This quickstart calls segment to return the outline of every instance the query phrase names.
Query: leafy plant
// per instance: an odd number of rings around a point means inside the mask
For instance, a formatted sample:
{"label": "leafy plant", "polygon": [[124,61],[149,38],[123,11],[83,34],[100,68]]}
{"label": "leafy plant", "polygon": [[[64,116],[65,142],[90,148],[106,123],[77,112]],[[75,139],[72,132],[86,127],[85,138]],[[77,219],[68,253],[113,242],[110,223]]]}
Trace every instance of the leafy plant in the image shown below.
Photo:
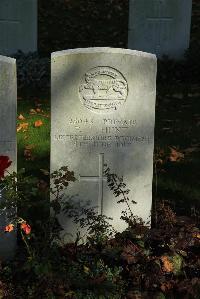
{"label": "leafy plant", "polygon": [[[95,209],[87,205],[73,205],[74,199],[66,196],[66,188],[75,180],[74,173],[65,166],[56,171],[51,175],[52,183],[50,190],[53,197],[51,203],[44,200],[45,211],[51,208],[51,213],[45,213],[45,219],[32,219],[16,216],[13,210],[9,215],[9,221],[5,229],[5,233],[11,233],[18,226],[25,249],[20,244],[20,251],[15,260],[10,263],[3,263],[0,269],[0,286],[3,296],[9,296],[13,298],[65,298],[73,299],[80,298],[118,299],[125,298],[163,298],[172,299],[177,298],[194,299],[199,298],[199,278],[200,272],[199,261],[200,231],[190,219],[180,219],[173,211],[166,201],[159,203],[155,212],[157,216],[156,226],[152,229],[140,218],[133,214],[132,207],[136,202],[128,199],[129,192],[123,179],[114,174],[107,168],[105,172],[107,176],[109,185],[119,203],[125,203],[127,208],[122,214],[122,218],[128,223],[127,229],[121,233],[115,232],[110,223],[111,219],[103,215],[98,215]],[[31,202],[41,195],[41,189],[37,180],[27,175],[22,171],[17,174],[4,175],[11,162],[7,157],[0,157],[0,166],[1,182],[4,192],[2,207],[4,212],[11,207],[15,209],[19,204],[22,211],[25,203],[31,209]],[[58,220],[58,215],[62,212],[73,218],[79,225],[81,229],[86,229],[87,236],[86,241],[79,244],[80,236],[79,234],[75,243],[64,244],[60,235],[62,228]],[[23,216],[28,215],[26,208]]]}

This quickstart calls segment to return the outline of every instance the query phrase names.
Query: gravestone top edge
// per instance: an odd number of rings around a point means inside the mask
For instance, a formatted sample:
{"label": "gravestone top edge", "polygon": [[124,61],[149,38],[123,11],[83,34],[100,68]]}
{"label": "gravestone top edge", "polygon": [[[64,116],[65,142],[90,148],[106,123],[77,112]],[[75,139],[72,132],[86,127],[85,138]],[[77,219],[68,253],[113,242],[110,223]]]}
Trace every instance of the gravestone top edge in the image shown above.
{"label": "gravestone top edge", "polygon": [[150,58],[156,60],[157,60],[157,58],[155,54],[134,50],[121,48],[102,47],[91,47],[89,48],[81,48],[71,49],[53,52],[51,54],[51,59],[61,56],[64,56],[74,54],[96,54],[100,53],[119,54],[124,54],[142,57],[146,58]]}
{"label": "gravestone top edge", "polygon": [[14,64],[16,64],[16,59],[9,57],[1,55],[0,56],[0,62],[4,62]]}

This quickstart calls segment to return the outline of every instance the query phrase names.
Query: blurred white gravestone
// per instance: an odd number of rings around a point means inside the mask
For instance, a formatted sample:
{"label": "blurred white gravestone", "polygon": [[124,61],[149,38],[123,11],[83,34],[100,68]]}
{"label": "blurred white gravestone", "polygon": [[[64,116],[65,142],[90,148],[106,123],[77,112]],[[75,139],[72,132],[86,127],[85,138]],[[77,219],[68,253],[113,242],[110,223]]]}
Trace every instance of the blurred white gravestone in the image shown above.
{"label": "blurred white gravestone", "polygon": [[[78,194],[78,198],[86,202],[88,199],[93,207],[98,207],[98,213],[114,218],[111,222],[116,230],[121,231],[127,226],[120,218],[122,210],[127,206],[123,204],[117,204],[117,200],[107,186],[107,182],[104,172],[105,162],[115,174],[123,176],[127,187],[131,190],[129,196],[131,200],[135,200],[137,204],[133,206],[133,213],[147,220],[151,213],[154,135],[155,104],[156,88],[156,55],[125,49],[99,48],[88,48],[63,51],[52,53],[51,62],[52,75],[51,108],[51,172],[58,169],[66,164],[75,174],[77,181],[71,184],[66,194],[71,195]],[[76,229],[67,216],[61,216],[60,220],[67,233],[75,235]]]}
{"label": "blurred white gravestone", "polygon": [[37,0],[0,0],[0,54],[4,55],[8,55],[16,53],[19,49],[25,53],[37,51]]}
{"label": "blurred white gravestone", "polygon": [[192,0],[129,0],[129,24],[128,47],[132,49],[150,52],[156,54],[160,59],[164,55],[171,57],[169,58],[179,59],[183,58],[185,50],[189,49],[190,35],[192,4]]}
{"label": "blurred white gravestone", "polygon": [[[16,60],[11,58],[0,56],[0,156],[8,156],[12,162],[12,163],[8,170],[10,172],[16,171],[17,165],[17,158],[16,135],[17,93],[16,70]],[[4,229],[5,225],[9,224],[6,216],[6,212],[0,211],[0,260],[10,258],[14,255],[16,244],[16,236],[15,232],[5,234]],[[4,194],[2,186],[0,186],[0,196],[2,201]]]}

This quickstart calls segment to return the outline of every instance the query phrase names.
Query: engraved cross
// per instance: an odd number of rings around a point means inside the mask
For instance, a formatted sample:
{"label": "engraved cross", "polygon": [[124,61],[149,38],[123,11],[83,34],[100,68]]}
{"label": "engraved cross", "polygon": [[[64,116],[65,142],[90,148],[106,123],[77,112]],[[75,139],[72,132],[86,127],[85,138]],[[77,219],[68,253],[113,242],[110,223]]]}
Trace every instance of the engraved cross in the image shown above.
{"label": "engraved cross", "polygon": [[0,23],[15,23],[13,24],[18,23],[19,23],[19,20],[17,19],[0,19]]}
{"label": "engraved cross", "polygon": [[80,174],[79,179],[80,181],[93,182],[97,182],[99,183],[98,198],[98,213],[102,215],[103,211],[103,197],[104,181],[108,181],[107,180],[106,176],[104,176],[104,153],[100,153],[99,156],[99,172],[98,176],[81,176]]}
{"label": "engraved cross", "polygon": [[[5,2],[4,8],[1,14],[2,15],[0,19],[1,34],[3,37],[3,42],[4,40],[3,44],[1,39],[1,43],[2,43],[1,47],[3,51],[8,52],[9,50],[9,35],[11,34],[7,34],[8,28],[14,28],[16,31],[21,22],[19,18],[19,10],[17,7],[13,7],[13,3],[6,1],[8,2]],[[14,15],[10,15],[11,10],[12,11],[14,12]],[[14,31],[12,34],[16,34]]]}
{"label": "engraved cross", "polygon": [[155,44],[156,49],[155,49],[157,54],[160,54],[161,46],[162,42],[163,28],[166,32],[165,33],[167,34],[169,29],[169,25],[173,20],[173,18],[169,16],[165,16],[164,18],[162,11],[163,13],[163,0],[156,0],[155,3],[156,7],[157,15],[156,17],[147,17],[147,21],[152,23],[153,22],[156,26],[156,41],[155,39],[156,46]]}
{"label": "engraved cross", "polygon": [[3,28],[4,42],[2,46],[2,50],[6,52],[10,51],[9,50],[9,35],[7,35],[7,30],[8,29],[4,28],[4,24],[5,25],[9,24],[13,26],[13,28],[17,28],[15,27],[17,26],[21,23],[20,22],[19,20],[12,20],[0,19],[0,27],[2,24]]}

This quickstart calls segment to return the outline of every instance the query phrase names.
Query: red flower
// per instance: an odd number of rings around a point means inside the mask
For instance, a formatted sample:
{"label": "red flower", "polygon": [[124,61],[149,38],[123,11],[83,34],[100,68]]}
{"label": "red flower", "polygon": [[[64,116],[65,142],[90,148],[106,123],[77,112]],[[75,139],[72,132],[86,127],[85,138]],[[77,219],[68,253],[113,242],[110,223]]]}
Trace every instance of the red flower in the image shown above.
{"label": "red flower", "polygon": [[0,156],[0,178],[3,177],[4,177],[4,173],[7,168],[11,165],[12,161],[9,161],[9,157],[7,156]]}
{"label": "red flower", "polygon": [[26,222],[23,222],[21,225],[21,229],[26,233],[24,234],[28,234],[26,235],[30,234],[31,230],[30,224],[29,226]]}
{"label": "red flower", "polygon": [[7,225],[4,229],[4,232],[10,232],[14,230],[14,225],[12,224]]}

